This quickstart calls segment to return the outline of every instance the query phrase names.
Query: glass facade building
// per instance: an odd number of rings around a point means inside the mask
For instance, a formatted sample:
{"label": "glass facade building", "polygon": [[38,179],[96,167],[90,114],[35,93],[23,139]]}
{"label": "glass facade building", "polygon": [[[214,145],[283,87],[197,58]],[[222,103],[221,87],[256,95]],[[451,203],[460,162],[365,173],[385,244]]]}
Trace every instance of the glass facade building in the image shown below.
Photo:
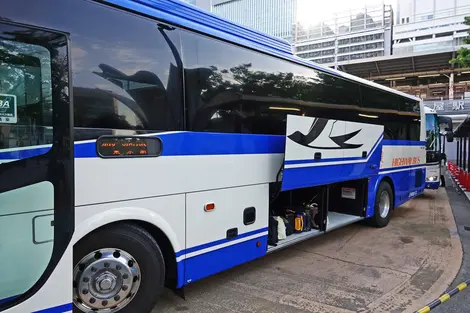
{"label": "glass facade building", "polygon": [[294,47],[294,51],[297,56],[319,63],[331,65],[340,62],[347,62],[355,60],[390,55],[391,51],[392,24],[393,18],[392,9],[390,5],[381,5],[377,6],[367,6],[359,9],[336,13],[331,17],[307,26],[300,23],[294,23],[293,28],[292,35]]}
{"label": "glass facade building", "polygon": [[464,39],[468,36],[467,32],[468,26],[463,23],[465,17],[470,15],[470,0],[456,0],[452,1],[444,0],[397,0],[397,14],[396,22],[393,33],[393,54],[400,55],[405,55],[421,53],[430,53],[446,51],[456,51],[460,46],[464,45]]}
{"label": "glass facade building", "polygon": [[291,39],[292,27],[295,21],[297,6],[297,0],[212,0],[212,12],[222,17],[237,23],[260,31],[274,36],[289,40]]}

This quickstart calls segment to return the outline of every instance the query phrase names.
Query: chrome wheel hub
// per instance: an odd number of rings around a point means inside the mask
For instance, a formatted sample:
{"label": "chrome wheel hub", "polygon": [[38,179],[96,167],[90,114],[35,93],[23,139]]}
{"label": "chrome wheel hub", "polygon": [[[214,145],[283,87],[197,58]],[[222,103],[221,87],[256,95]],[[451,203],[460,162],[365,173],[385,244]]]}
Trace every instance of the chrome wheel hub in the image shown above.
{"label": "chrome wheel hub", "polygon": [[113,289],[116,286],[118,277],[113,274],[113,273],[109,271],[104,271],[103,274],[96,278],[96,283],[95,287],[98,292],[106,292]]}
{"label": "chrome wheel hub", "polygon": [[111,248],[108,248],[95,251],[87,255],[75,266],[73,274],[74,280],[74,292],[73,301],[77,308],[84,312],[91,312],[110,313],[117,312],[129,303],[138,291],[140,284],[141,275],[139,266],[132,256],[125,251]]}
{"label": "chrome wheel hub", "polygon": [[389,195],[386,191],[382,191],[379,197],[379,211],[380,215],[382,218],[386,218],[389,213],[390,209],[390,199]]}

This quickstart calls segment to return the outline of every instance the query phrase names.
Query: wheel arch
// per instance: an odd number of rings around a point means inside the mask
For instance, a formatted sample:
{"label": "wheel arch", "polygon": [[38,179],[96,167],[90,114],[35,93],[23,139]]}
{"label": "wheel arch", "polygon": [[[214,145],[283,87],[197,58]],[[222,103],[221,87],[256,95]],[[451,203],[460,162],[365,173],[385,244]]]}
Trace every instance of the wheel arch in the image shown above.
{"label": "wheel arch", "polygon": [[111,209],[92,216],[76,225],[75,232],[71,242],[74,245],[82,240],[92,233],[96,231],[112,225],[123,223],[133,224],[147,231],[155,240],[159,246],[163,255],[165,263],[165,284],[171,288],[181,287],[182,285],[184,270],[182,267],[183,262],[177,262],[177,255],[184,249],[180,245],[175,231],[171,227],[161,216],[152,211],[143,208],[128,207],[124,208]]}
{"label": "wheel arch", "polygon": [[[396,200],[395,197],[396,193],[395,189],[395,185],[392,178],[389,176],[384,176],[378,180],[377,181],[374,192],[375,196],[374,197],[378,194],[377,193],[379,187],[382,182],[387,182],[390,186],[392,190],[392,202],[393,200],[392,209],[396,208],[395,207]],[[375,200],[374,198],[374,202],[375,204]]]}

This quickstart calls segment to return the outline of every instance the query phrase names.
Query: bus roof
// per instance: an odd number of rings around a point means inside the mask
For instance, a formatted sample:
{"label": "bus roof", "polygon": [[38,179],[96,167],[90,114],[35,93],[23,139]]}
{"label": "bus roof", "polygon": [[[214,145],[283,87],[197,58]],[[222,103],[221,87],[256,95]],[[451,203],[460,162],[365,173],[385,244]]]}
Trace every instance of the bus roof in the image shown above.
{"label": "bus roof", "polygon": [[187,4],[179,0],[99,0],[102,2],[136,12],[162,20],[171,24],[176,25],[243,46],[276,56],[332,75],[350,80],[407,98],[414,101],[419,101],[422,99],[358,77],[311,62],[293,55],[291,46],[289,42],[249,28],[235,23],[198,8],[192,5]]}
{"label": "bus roof", "polygon": [[262,49],[268,49],[276,51],[279,53],[286,53],[292,55],[292,49],[290,43],[287,41],[237,24],[231,21],[222,18],[179,0],[100,0],[103,2],[128,9],[166,21],[172,24],[174,24],[206,34],[246,46],[255,46]]}

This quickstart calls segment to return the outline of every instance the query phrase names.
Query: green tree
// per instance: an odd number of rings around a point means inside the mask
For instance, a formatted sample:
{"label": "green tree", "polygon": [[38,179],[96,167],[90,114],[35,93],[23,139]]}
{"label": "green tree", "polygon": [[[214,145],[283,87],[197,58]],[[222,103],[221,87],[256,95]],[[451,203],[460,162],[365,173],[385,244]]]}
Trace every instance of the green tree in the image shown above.
{"label": "green tree", "polygon": [[[458,65],[461,67],[470,67],[470,49],[462,47],[457,51],[457,57],[449,61],[450,64]],[[464,24],[470,26],[470,16],[466,16],[468,17],[465,17]],[[470,44],[470,37],[464,38],[464,43],[466,44]],[[469,35],[470,36],[470,29],[467,31]]]}

